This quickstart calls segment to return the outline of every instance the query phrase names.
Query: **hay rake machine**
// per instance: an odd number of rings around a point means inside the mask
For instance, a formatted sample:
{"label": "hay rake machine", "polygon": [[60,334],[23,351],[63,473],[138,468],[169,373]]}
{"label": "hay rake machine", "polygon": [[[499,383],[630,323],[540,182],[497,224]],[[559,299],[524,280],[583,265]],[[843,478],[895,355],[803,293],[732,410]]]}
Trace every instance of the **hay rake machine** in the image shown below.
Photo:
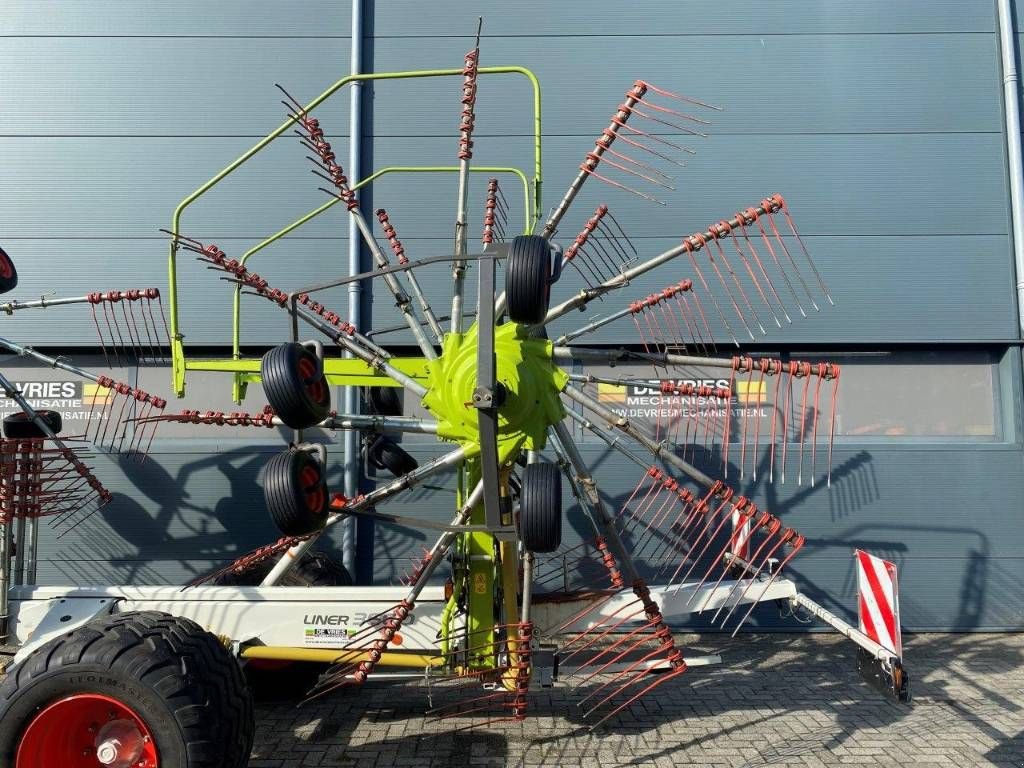
{"label": "hay rake machine", "polygon": [[[910,690],[899,647],[894,574],[883,564],[861,599],[862,625],[856,629],[800,592],[786,571],[806,537],[729,485],[729,473],[775,482],[829,483],[840,371],[836,364],[740,355],[738,344],[812,315],[833,301],[781,195],[767,195],[654,256],[642,255],[608,205],[599,205],[564,249],[556,238],[584,184],[592,179],[659,206],[655,191],[674,189],[668,166],[685,167],[683,138],[702,138],[717,107],[638,80],[628,89],[547,220],[540,220],[540,104],[537,78],[521,67],[480,67],[478,43],[459,69],[349,76],[305,106],[282,88],[288,120],[179,205],[170,228],[169,326],[156,289],[109,291],[71,299],[7,303],[9,312],[87,303],[108,362],[170,356],[179,397],[190,369],[231,373],[238,402],[259,381],[270,404],[262,412],[166,411],[166,400],[2,338],[0,346],[89,379],[103,395],[84,438],[100,449],[143,454],[165,420],[202,427],[291,427],[296,437],[262,472],[266,503],[282,537],[185,587],[35,587],[18,564],[4,630],[22,647],[0,695],[7,706],[0,727],[0,765],[243,766],[253,733],[251,706],[234,660],[326,663],[308,697],[399,675],[423,679],[432,715],[462,729],[527,718],[534,690],[551,685],[571,685],[584,720],[597,728],[702,660],[688,657],[672,626],[694,613],[735,634],[761,603],[779,603],[815,616],[858,644],[863,674],[880,690],[907,702]],[[387,168],[351,184],[314,110],[352,81],[460,77],[461,113],[455,167]],[[286,132],[297,134],[328,201],[235,259],[217,245],[182,232],[181,218],[188,206]],[[81,521],[78,499],[91,489],[104,502],[109,496],[44,412],[35,411],[6,377],[0,384],[23,410],[3,444],[0,489],[8,563],[13,525],[49,512],[64,529]],[[341,521],[363,517],[438,534],[398,586],[287,588],[289,576],[309,562],[315,540]],[[367,183],[389,172],[458,174],[454,247],[449,255],[410,259],[387,210],[375,211],[383,246],[356,195]],[[373,261],[373,269],[301,288],[274,286],[246,264],[251,256],[339,203],[345,207]],[[532,183],[518,168],[472,168],[477,82],[507,73],[526,76],[535,87],[536,166]],[[228,360],[192,360],[185,355],[177,295],[178,259],[188,252],[234,290],[234,355]],[[326,484],[326,447],[303,439],[310,428],[362,432],[369,462],[395,476],[364,493],[331,493]],[[361,329],[317,300],[319,293],[356,282],[382,286],[393,298],[401,323],[396,329]],[[240,353],[241,297],[268,300],[292,321],[293,339],[252,360]],[[449,523],[377,509],[443,472],[456,475],[457,506]],[[609,504],[577,443],[583,434],[636,465],[639,479],[621,504]],[[488,172],[479,250],[469,245],[470,172]],[[390,438],[401,433],[434,434],[447,450],[420,464]],[[432,307],[419,278],[431,269],[451,270],[452,294],[447,314]],[[563,485],[592,529],[578,544],[562,545]],[[339,413],[330,402],[332,385],[367,388],[369,413]],[[637,341],[626,348],[577,343],[614,322],[634,328]],[[498,179],[510,173],[524,184],[523,234],[513,235],[513,208]],[[603,314],[552,341],[545,328],[596,302]],[[627,389],[644,393],[652,407],[635,418],[606,396]],[[398,328],[408,332],[421,354],[396,357],[379,339]],[[646,296],[619,299],[630,287],[660,267],[666,285]],[[779,411],[763,426],[759,408],[771,388]],[[426,416],[404,415],[396,388],[423,407]],[[466,283],[475,271],[479,299],[474,312],[465,307]],[[200,708],[203,715],[183,724],[180,707]],[[617,369],[606,375],[580,367],[594,364]],[[301,326],[311,327],[318,338],[304,342]]]}

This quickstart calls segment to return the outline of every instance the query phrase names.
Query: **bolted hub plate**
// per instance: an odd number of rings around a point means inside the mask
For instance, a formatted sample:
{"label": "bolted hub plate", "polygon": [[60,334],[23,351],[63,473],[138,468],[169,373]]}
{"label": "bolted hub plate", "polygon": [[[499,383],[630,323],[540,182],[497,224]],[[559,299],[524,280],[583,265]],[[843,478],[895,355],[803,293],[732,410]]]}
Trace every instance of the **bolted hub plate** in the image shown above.
{"label": "bolted hub plate", "polygon": [[[552,361],[552,341],[527,336],[527,328],[520,324],[506,323],[495,328],[495,353],[497,364],[497,379],[504,392],[499,410],[499,444],[520,444],[523,448],[539,450],[544,447],[547,428],[565,417],[559,396],[568,379],[567,375]],[[478,328],[475,323],[464,335],[449,334],[445,337],[440,358],[429,364],[429,390],[422,401],[439,422],[438,437],[468,446],[479,444],[478,415],[473,400],[477,385],[477,352]]]}

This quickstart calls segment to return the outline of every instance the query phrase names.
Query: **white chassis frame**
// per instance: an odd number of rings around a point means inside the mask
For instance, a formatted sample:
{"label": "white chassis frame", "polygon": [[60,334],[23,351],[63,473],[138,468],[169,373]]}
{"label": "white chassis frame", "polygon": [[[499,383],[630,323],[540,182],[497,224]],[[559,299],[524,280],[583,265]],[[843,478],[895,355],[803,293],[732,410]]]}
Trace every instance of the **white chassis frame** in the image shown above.
{"label": "white chassis frame", "polygon": [[[408,593],[405,587],[250,587],[200,586],[196,587],[152,586],[40,587],[24,586],[11,588],[11,637],[20,647],[13,661],[18,665],[46,641],[104,614],[153,610],[188,618],[229,642],[237,654],[243,646],[258,645],[304,649],[339,650],[345,645],[346,630],[357,630],[367,619],[389,610]],[[900,658],[800,592],[790,579],[762,576],[743,582],[741,604],[785,600],[822,620],[889,667]],[[715,610],[727,600],[734,601],[736,581],[729,580],[717,585],[652,586],[651,597],[660,605],[666,622],[670,624],[702,608]],[[434,653],[445,600],[442,587],[426,587],[420,597],[413,615],[403,624],[401,651]],[[557,627],[587,606],[593,598],[532,603],[532,611],[537,627]],[[577,632],[603,622],[635,597],[627,590],[616,595],[575,624],[565,627],[562,632]]]}

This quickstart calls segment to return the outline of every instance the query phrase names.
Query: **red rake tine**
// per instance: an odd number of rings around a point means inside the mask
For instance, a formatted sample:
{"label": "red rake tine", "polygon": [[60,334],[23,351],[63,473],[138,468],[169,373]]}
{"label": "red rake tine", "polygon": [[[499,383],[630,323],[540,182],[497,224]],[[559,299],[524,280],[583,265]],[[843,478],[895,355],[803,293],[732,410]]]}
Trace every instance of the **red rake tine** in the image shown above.
{"label": "red rake tine", "polygon": [[710,499],[725,488],[720,481],[716,481],[710,492],[694,505],[682,527],[679,531],[676,541],[680,541],[685,537],[691,526],[707,512]]}
{"label": "red rake tine", "polygon": [[835,435],[836,413],[838,394],[840,370],[839,365],[831,364],[831,377],[833,381],[833,385],[830,420],[830,429],[827,460],[828,468],[827,487],[831,486],[832,453],[833,449]]}
{"label": "red rake tine", "polygon": [[807,317],[806,313],[791,281],[780,261],[765,229],[759,217],[754,210],[754,222],[757,226],[763,242],[767,249],[772,260],[783,277],[800,312],[803,317]]}
{"label": "red rake tine", "polygon": [[[610,146],[605,148],[605,152],[617,158],[626,163],[633,165],[661,178],[668,189],[674,189],[674,187],[668,185],[667,182],[672,181],[674,178],[654,167],[636,160],[613,149]],[[645,176],[641,177],[653,181]]]}
{"label": "red rake tine", "polygon": [[[121,366],[119,349],[124,347],[123,337],[121,336],[119,327],[116,322],[116,317],[108,303],[104,302],[102,307],[106,324],[111,341],[111,345],[114,356],[115,366]],[[115,330],[117,333],[118,342],[114,341]]]}
{"label": "red rake tine", "polygon": [[786,387],[783,393],[782,422],[781,436],[782,452],[780,471],[780,483],[784,485],[789,439],[789,419],[792,409],[792,383],[798,369],[798,362],[790,361],[784,368],[780,378],[780,387],[782,378],[786,376]]}
{"label": "red rake tine", "polygon": [[[747,544],[755,531],[767,522],[772,515],[762,511],[756,523],[753,523],[751,530],[744,538],[729,542],[733,550],[739,549]],[[724,567],[718,579],[697,611],[703,614],[708,604],[729,571],[729,567]],[[740,526],[752,521],[753,517],[758,511],[757,507],[751,503],[746,510],[741,511]]]}
{"label": "red rake tine", "polygon": [[[627,111],[649,121],[672,128],[693,136],[698,136],[704,138],[708,137],[706,133],[663,119],[639,109],[635,105],[631,107],[625,104],[621,104],[620,110]],[[638,101],[637,104],[641,103],[650,106],[649,102]]]}
{"label": "red rake tine", "polygon": [[659,686],[680,675],[686,672],[688,668],[684,665],[675,669],[670,672],[659,675],[656,680],[603,717],[591,726],[591,730],[596,729],[609,719],[630,706],[641,698],[649,693]]}
{"label": "red rake tine", "polygon": [[774,195],[772,199],[778,204],[786,219],[793,237],[797,240],[816,279],[825,296],[831,305],[835,304],[808,250],[796,228],[787,205],[781,195]]}
{"label": "red rake tine", "polygon": [[[654,149],[636,141],[621,134],[611,134],[621,141],[640,150],[645,151],[665,161],[673,164],[681,168],[685,168],[686,164]],[[610,134],[611,132],[606,133],[606,135]]]}
{"label": "red rake tine", "polygon": [[[681,652],[676,649],[674,641],[666,627],[664,635],[655,634],[661,641],[657,647],[629,664],[620,672],[590,693],[587,698],[595,695],[618,679],[629,677],[627,681],[602,699],[603,700],[585,713],[584,718],[588,717],[607,702],[615,698],[643,677],[651,673],[651,669],[645,665],[660,654],[666,654],[665,662],[669,663],[676,669],[685,669],[686,665],[682,658]],[[651,638],[644,638],[633,646],[634,650]],[[633,672],[639,667],[643,667],[637,672]],[[584,699],[578,705],[582,705]]]}
{"label": "red rake tine", "polygon": [[[725,292],[734,311],[752,341],[756,340],[749,325],[732,292],[713,254],[710,250],[706,250],[708,260],[711,264],[720,283]],[[707,239],[703,233],[697,233],[692,236],[699,241],[702,246],[706,245]],[[734,275],[727,262],[723,261],[728,271]]]}
{"label": "red rake tine", "polygon": [[[635,628],[618,639],[607,648],[600,651],[581,665],[580,668],[596,664],[598,659],[612,653],[624,643],[628,642],[631,638],[635,638],[637,634],[653,627],[660,622],[656,620],[651,620]],[[620,651],[609,660],[602,664],[574,687],[586,684],[613,664],[619,661],[633,651],[641,644],[648,641],[649,637],[641,635],[640,639],[629,644],[624,651]],[[592,696],[593,692],[583,698],[578,704],[579,707]],[[574,672],[571,677],[576,676]]]}
{"label": "red rake tine", "polygon": [[[610,620],[627,607],[641,604],[639,609],[608,625],[606,629],[595,635],[586,643],[558,661],[560,665],[564,664],[575,655],[589,648],[626,623],[644,612],[644,608],[640,600],[634,600],[618,609],[607,619]],[[563,646],[563,650],[568,649],[580,639],[589,635],[597,629],[605,625],[601,624],[589,629],[577,636],[569,643]]]}
{"label": "red rake tine", "polygon": [[[687,538],[687,532],[694,523],[701,518],[706,509],[697,504],[687,510],[686,506],[680,511],[679,518],[685,513],[687,516],[681,527],[677,531],[678,518],[669,529],[670,534],[660,549],[656,551],[653,559],[667,558],[669,552],[681,553],[683,558],[682,562],[679,567],[689,560],[689,554],[692,550],[692,546]],[[656,575],[660,578],[675,561],[674,557],[672,560],[666,559]],[[684,552],[683,543],[687,545]]]}
{"label": "red rake tine", "polygon": [[550,631],[550,634],[555,634],[580,621],[612,599],[616,593],[612,593],[601,598],[574,615],[557,627]]}
{"label": "red rake tine", "polygon": [[[767,532],[765,539],[760,544],[744,565],[742,573],[737,577],[736,582],[711,620],[711,624],[715,623],[722,610],[732,599],[734,594],[742,583],[742,579],[752,572],[755,579],[767,562],[767,556],[759,567],[757,563],[762,551],[782,528],[782,521],[769,514],[766,519],[762,516],[763,521],[762,526]],[[749,538],[752,538],[758,529],[754,529]]]}
{"label": "red rake tine", "polygon": [[[703,333],[700,329],[696,321],[696,316],[694,316],[694,326],[698,329],[698,333],[705,348],[705,355],[709,347],[713,353],[716,349],[708,322],[701,303],[699,297],[694,294],[693,300],[703,325]],[[685,294],[681,294],[681,299],[689,311],[689,302],[688,298]]]}
{"label": "red rake tine", "polygon": [[778,575],[803,546],[806,540],[804,536],[797,534],[793,539],[792,550],[779,564],[775,570],[770,576],[759,595],[751,604],[749,609],[744,615],[730,637],[735,637],[739,630],[750,616],[756,606],[768,591]]}
{"label": "red rake tine", "polygon": [[688,147],[682,146],[669,141],[658,135],[650,133],[641,129],[635,128],[616,116],[612,118],[612,122],[621,128],[627,130],[633,135],[645,137],[655,142],[692,155],[696,155],[696,151]]}
{"label": "red rake tine", "polygon": [[792,528],[787,528],[780,535],[778,540],[764,556],[764,560],[757,572],[740,593],[728,614],[725,616],[720,627],[724,628],[732,614],[741,603],[750,589],[758,580],[760,573],[770,562],[776,552],[797,534]]}
{"label": "red rake tine", "polygon": [[[738,237],[733,233],[731,240],[734,246],[736,253],[746,269],[755,287],[765,306],[768,310],[777,326],[780,330],[782,325],[775,311],[774,307],[769,300],[746,254],[741,247]],[[741,214],[736,214],[738,218],[742,225],[742,219]],[[763,266],[760,270],[767,281],[767,275],[763,273]],[[758,262],[759,267],[762,265]]]}
{"label": "red rake tine", "polygon": [[[583,717],[587,718],[609,701],[616,697],[642,677],[651,673],[646,667],[638,672],[633,672],[637,667],[649,661],[658,655],[672,649],[672,645],[666,646],[659,646],[628,665],[625,669],[618,673],[610,680],[603,683],[577,704],[577,706],[582,706],[583,702],[602,691],[614,682],[623,678],[628,678],[625,682],[584,713]],[[644,638],[640,642],[647,642],[648,638]],[[639,643],[633,648],[638,647]]]}
{"label": "red rake tine", "polygon": [[[777,327],[781,329],[782,325],[776,313],[775,308],[766,294],[751,264],[747,254],[742,247],[739,238],[733,230],[731,240],[737,254],[745,266],[765,306],[770,313]],[[751,255],[758,267],[758,271],[777,300],[777,293],[756,253],[751,249]],[[741,211],[733,215],[738,222],[742,236],[749,241],[744,224],[744,215]]]}
{"label": "red rake tine", "polygon": [[[714,532],[708,539],[703,549],[694,559],[694,563],[691,567],[691,571],[705,554],[710,545],[718,535],[727,522],[731,522],[735,513],[741,512],[749,505],[749,501],[746,497],[740,496],[734,500],[732,509],[722,516],[721,520]],[[708,579],[718,564],[732,545],[731,537],[726,542],[719,554],[714,558],[711,565],[695,586],[686,604],[687,606],[691,604],[698,591]],[[681,580],[685,582],[689,575],[689,573]],[[676,588],[677,592],[681,585]]]}
{"label": "red rake tine", "polygon": [[765,378],[767,373],[770,369],[770,361],[762,358],[759,362],[760,375],[758,381],[758,386],[756,391],[755,416],[755,425],[751,468],[753,481],[757,482],[759,440],[760,434],[762,394],[767,392],[767,386]]}
{"label": "red rake tine", "polygon": [[[466,715],[488,709],[486,706],[473,706],[468,709],[459,709],[471,705],[475,705],[481,702],[492,701],[505,698],[512,694],[512,691],[501,690],[495,692],[458,700],[439,706],[428,709],[424,714],[428,717],[434,716],[442,720]],[[507,670],[495,669],[494,672],[501,673],[511,671]]]}
{"label": "red rake tine", "polygon": [[[740,229],[746,246],[758,267],[787,323],[793,323],[781,299],[773,282],[769,276],[749,234],[746,227],[757,221],[757,211],[753,208],[749,208],[735,214],[736,219],[740,222]],[[734,239],[738,249],[739,245],[738,239]]]}
{"label": "red rake tine", "polygon": [[[774,220],[774,215],[770,212],[767,216],[769,225],[776,240],[788,259],[802,286],[811,304],[815,311],[820,311],[806,282],[785,242],[780,233]],[[774,201],[770,199],[762,200],[762,207],[770,211],[772,210],[772,205]]]}
{"label": "red rake tine", "polygon": [[799,459],[798,470],[798,486],[802,485],[802,474],[804,459],[804,449],[806,425],[807,407],[807,399],[809,390],[811,367],[809,363],[801,362],[799,364],[797,377],[803,379],[804,383],[800,409]]}
{"label": "red rake tine", "polygon": [[[739,343],[715,295],[711,290],[699,267],[695,254],[693,246],[688,236],[683,242],[684,248],[687,252],[695,272],[704,290],[711,299],[725,328],[730,335],[734,344],[738,347]],[[704,236],[699,236],[702,241]],[[711,339],[710,332],[709,328],[709,336]]]}
{"label": "red rake tine", "polygon": [[[687,113],[683,113],[654,103],[641,98],[640,102],[646,106],[659,112],[683,118],[704,125],[711,125],[711,122],[694,116]],[[702,136],[705,134],[697,134]]]}
{"label": "red rake tine", "polygon": [[[726,522],[731,516],[731,509],[721,514],[721,519],[718,524],[706,539],[699,553],[692,558],[692,563],[675,590],[676,593],[690,576]],[[731,503],[735,504],[741,502],[744,507],[748,501],[742,496],[735,497],[737,501],[733,502],[730,488],[728,496],[708,518],[706,525],[697,538],[698,543],[708,533],[715,519]],[[681,569],[682,563],[670,580],[669,584],[675,583],[675,579]]]}
{"label": "red rake tine", "polygon": [[[770,375],[776,377],[775,395],[771,402],[772,420],[770,439],[769,478],[769,483],[774,482],[775,449],[778,418],[779,402],[779,396],[781,384],[782,365],[781,361],[769,359],[768,364],[770,368]],[[784,429],[783,431],[783,440],[786,439]]]}
{"label": "red rake tine", "polygon": [[96,312],[96,303],[92,302],[92,297],[99,294],[90,294],[90,306],[92,317],[97,335],[104,357],[106,367],[111,367],[111,363],[104,336],[101,330]]}
{"label": "red rake tine", "polygon": [[708,103],[680,94],[667,90],[658,87],[645,80],[636,80],[634,85],[650,90],[660,95],[677,100],[717,111],[722,111],[722,107]]}
{"label": "red rake tine", "polygon": [[814,413],[812,425],[811,464],[811,471],[810,484],[812,488],[815,486],[817,447],[817,431],[820,414],[820,405],[821,385],[825,375],[826,369],[826,363],[819,363],[817,366],[817,376],[815,384],[814,405]]}
{"label": "red rake tine", "polygon": [[661,492],[668,491],[666,497],[657,510],[646,522],[642,530],[636,535],[643,538],[643,542],[642,546],[637,547],[637,556],[641,556],[646,549],[651,537],[650,533],[656,529],[657,520],[664,516],[667,509],[671,509],[672,502],[679,499],[675,493],[678,487],[678,483],[674,480],[670,478],[665,481],[666,484]]}
{"label": "red rake tine", "polygon": [[587,164],[595,162],[591,158],[593,153],[589,153],[584,163],[580,166],[580,170],[597,179],[616,188],[629,192],[641,198],[655,203],[662,206],[666,206],[666,203],[656,198],[646,194],[634,188],[616,181],[596,172],[596,163],[592,166]]}
{"label": "red rake tine", "polygon": [[134,315],[130,312],[130,308],[127,302],[122,299],[120,305],[125,322],[127,332],[132,345],[132,351],[137,359],[142,357],[142,351],[141,340],[138,334],[138,330],[134,322]]}
{"label": "red rake tine", "polygon": [[731,228],[726,220],[708,227],[715,236],[712,242],[714,247],[731,278],[744,304],[758,326],[763,336],[767,334],[735,271],[732,267],[721,245],[720,240],[731,232]]}

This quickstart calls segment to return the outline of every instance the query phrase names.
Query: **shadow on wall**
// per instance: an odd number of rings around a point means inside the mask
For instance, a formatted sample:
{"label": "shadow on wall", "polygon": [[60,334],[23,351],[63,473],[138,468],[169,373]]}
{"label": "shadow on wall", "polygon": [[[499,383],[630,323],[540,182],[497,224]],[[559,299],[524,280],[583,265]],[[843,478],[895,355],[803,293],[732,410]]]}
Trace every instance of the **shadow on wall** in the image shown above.
{"label": "shadow on wall", "polygon": [[[802,591],[854,623],[857,588],[852,549],[863,549],[896,563],[901,572],[901,607],[905,625],[926,629],[1024,628],[1024,579],[1015,566],[1019,561],[993,556],[991,542],[978,526],[943,524],[950,518],[936,515],[934,523],[899,523],[900,516],[886,511],[871,451],[861,450],[843,459],[832,472],[831,488],[822,482],[798,488],[768,484],[767,457],[760,463],[756,481],[749,475],[740,481],[738,467],[730,462],[728,476],[733,488],[774,512],[806,534],[813,530],[810,520],[819,520],[814,513],[827,501],[832,525],[824,524],[826,536],[809,537],[804,551],[787,570]],[[687,551],[684,542],[668,530],[673,516],[663,514],[661,530],[649,530],[637,523],[624,536],[627,547],[638,553],[637,566],[649,583],[668,583],[676,573],[676,580],[699,580],[710,568],[713,558],[726,546],[730,526],[726,525],[696,567],[677,568]],[[608,585],[607,572],[593,547],[578,564],[574,553],[541,557],[537,572],[545,575],[545,590]],[[766,604],[754,610],[750,627],[795,630],[799,625],[788,619],[788,612]],[[583,541],[593,540],[594,532],[582,509],[576,504],[566,514],[574,535]],[[722,473],[720,456],[698,451],[693,463],[716,477]],[[619,514],[632,492],[632,482],[622,484],[629,487],[617,497],[604,496],[610,511]],[[913,557],[911,543],[925,539],[929,549],[949,553],[948,557]],[[678,625],[699,631],[713,629],[705,619],[695,616]],[[615,458],[609,448],[594,450],[594,466],[599,467]],[[937,588],[946,591],[942,609],[935,602]],[[927,590],[929,599],[915,596],[915,588]],[[631,507],[644,503],[643,491]],[[857,522],[860,511],[869,516],[862,522]]]}
{"label": "shadow on wall", "polygon": [[[131,456],[117,456],[117,461],[133,488],[131,493],[114,493],[112,501],[96,515],[100,522],[83,520],[67,544],[61,543],[52,563],[64,583],[87,584],[121,583],[134,584],[179,584],[227,565],[239,556],[277,540],[281,536],[265,510],[260,472],[273,453],[267,447],[234,449],[185,463],[173,475],[162,465],[158,454],[141,463]],[[377,525],[375,539],[377,556],[393,564],[391,580],[398,583],[405,564],[417,556],[427,538],[423,531],[401,526]],[[217,489],[226,488],[213,505],[197,503],[187,490],[190,486],[209,489],[211,481],[200,476],[213,472]],[[410,490],[402,502],[414,507],[450,490],[425,484]],[[336,542],[329,533],[320,539],[316,549],[341,559]],[[329,466],[328,487],[341,488],[342,470],[337,464]]]}
{"label": "shadow on wall", "polygon": [[[276,540],[279,536],[264,509],[259,474],[271,454],[264,450],[243,448],[228,451],[185,464],[172,477],[155,456],[139,464],[133,456],[118,456],[119,464],[134,487],[135,494],[114,493],[112,501],[100,511],[104,526],[81,525],[75,543],[61,550],[61,561],[54,565],[73,583],[92,583],[109,581],[110,565],[117,569],[127,584],[166,584],[184,580],[159,571],[159,563],[174,562],[187,577],[195,577],[260,545]],[[227,481],[228,490],[212,507],[195,503],[186,489],[193,476],[213,469]],[[108,536],[111,531],[119,538],[113,540]],[[133,497],[137,494],[144,498],[143,503]]]}

